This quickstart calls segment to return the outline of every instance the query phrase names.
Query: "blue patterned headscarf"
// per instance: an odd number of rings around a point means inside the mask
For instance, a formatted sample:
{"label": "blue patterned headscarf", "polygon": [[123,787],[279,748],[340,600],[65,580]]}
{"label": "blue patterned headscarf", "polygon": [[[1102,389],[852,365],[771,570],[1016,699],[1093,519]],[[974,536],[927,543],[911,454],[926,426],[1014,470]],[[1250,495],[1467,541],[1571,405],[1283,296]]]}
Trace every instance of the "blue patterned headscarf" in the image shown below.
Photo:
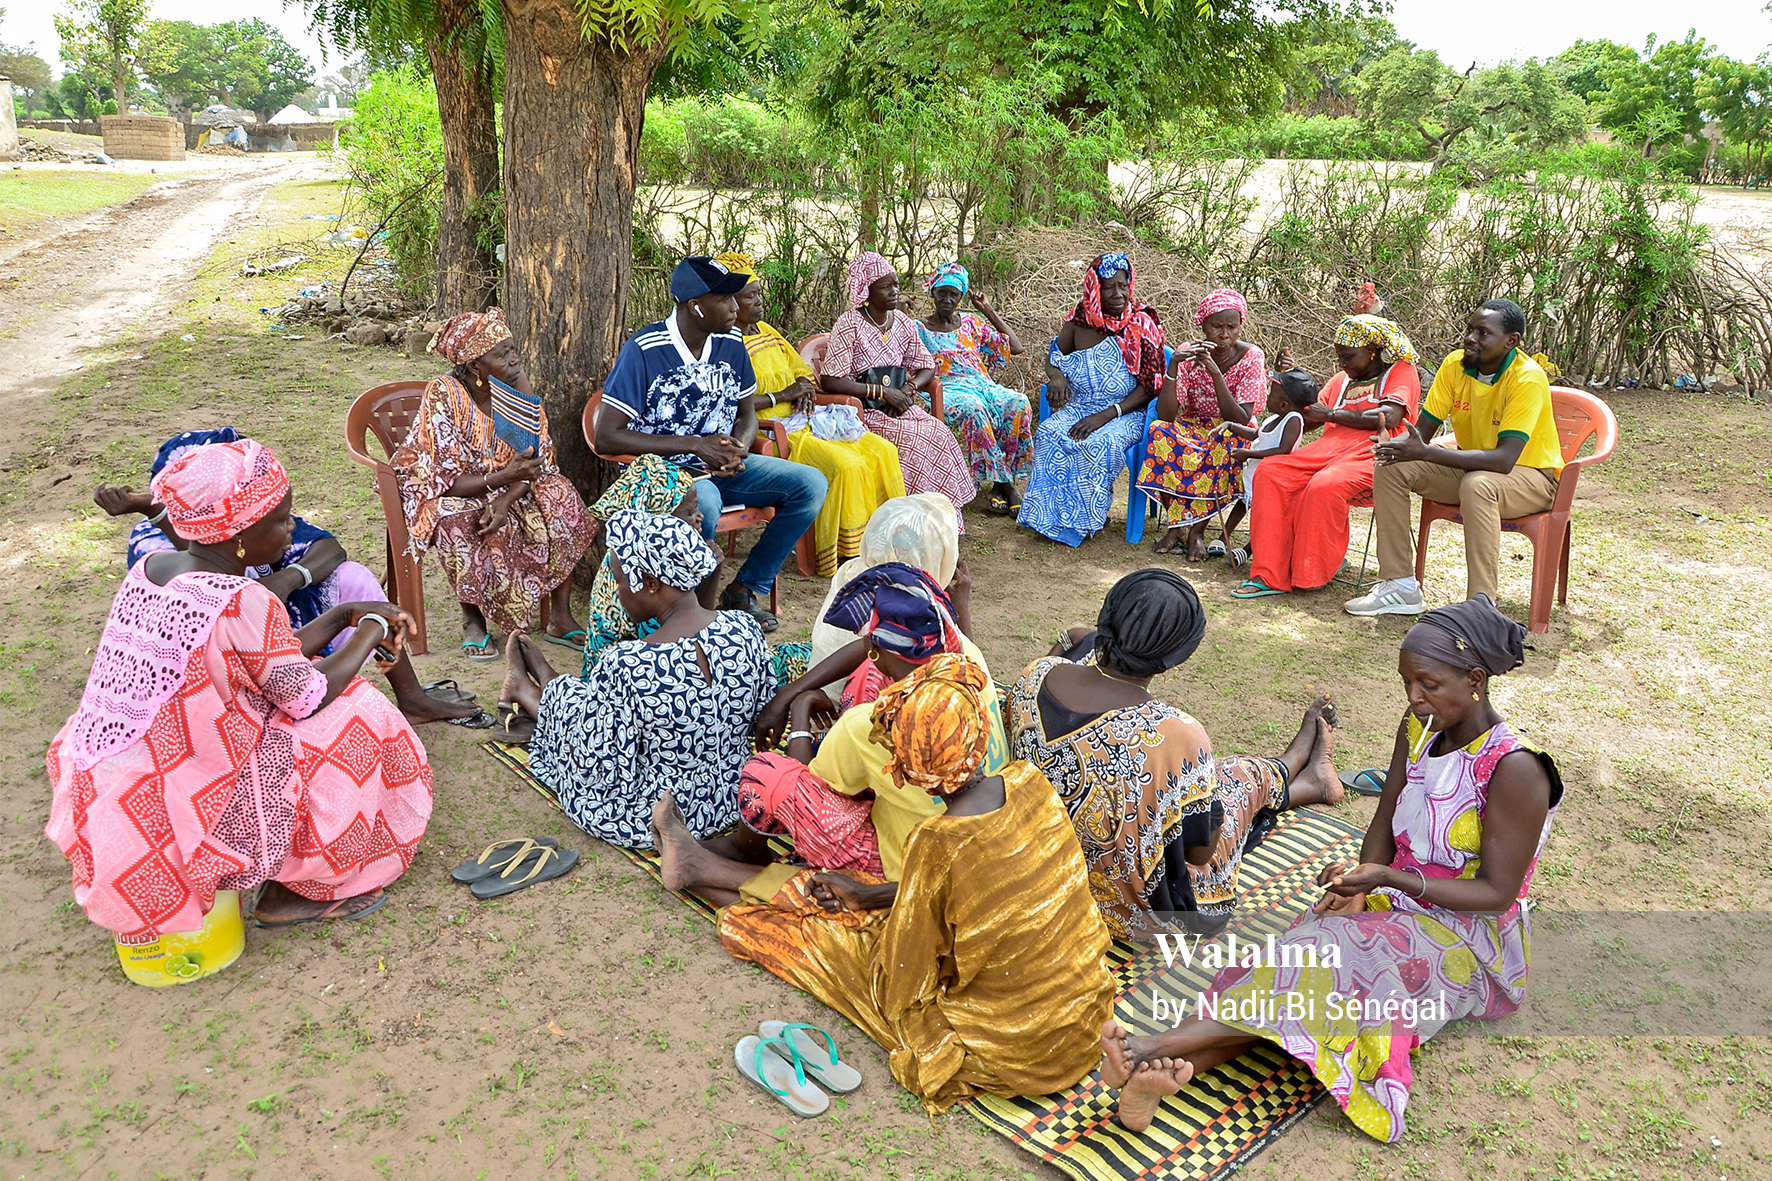
{"label": "blue patterned headscarf", "polygon": [[888,562],[867,569],[839,589],[823,622],[860,635],[878,647],[918,664],[942,652],[960,652],[958,628],[953,624],[953,606],[945,591],[924,571],[904,563]]}
{"label": "blue patterned headscarf", "polygon": [[927,282],[926,288],[932,291],[939,286],[955,287],[963,295],[969,291],[970,284],[969,273],[965,266],[956,261],[943,264],[936,269]]}
{"label": "blue patterned headscarf", "polygon": [[1100,258],[1096,268],[1098,276],[1104,280],[1119,272],[1132,273],[1131,263],[1126,252],[1115,252],[1113,253],[1104,253]]}
{"label": "blue patterned headscarf", "polygon": [[629,589],[636,592],[642,589],[644,575],[651,575],[667,585],[682,591],[694,591],[719,563],[719,557],[703,538],[702,533],[678,517],[625,509],[614,514],[607,524],[608,545],[617,558]]}

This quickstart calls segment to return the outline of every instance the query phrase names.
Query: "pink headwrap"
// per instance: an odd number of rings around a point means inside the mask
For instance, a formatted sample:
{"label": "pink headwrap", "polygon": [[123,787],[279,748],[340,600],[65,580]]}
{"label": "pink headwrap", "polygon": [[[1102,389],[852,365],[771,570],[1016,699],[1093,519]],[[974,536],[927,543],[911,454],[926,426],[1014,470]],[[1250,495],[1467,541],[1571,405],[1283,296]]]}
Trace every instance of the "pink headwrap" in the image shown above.
{"label": "pink headwrap", "polygon": [[881,278],[894,272],[892,265],[878,252],[865,251],[849,264],[847,276],[847,290],[851,309],[867,304],[870,286]]}
{"label": "pink headwrap", "polygon": [[498,344],[512,337],[501,308],[494,306],[481,313],[462,313],[446,321],[428,344],[427,351],[440,355],[453,363],[464,365],[478,359]]}
{"label": "pink headwrap", "polygon": [[218,544],[241,533],[268,514],[291,490],[285,470],[274,455],[253,439],[241,439],[236,442],[199,447],[166,466],[149,484],[153,497],[166,507],[170,522],[181,538],[202,544]]}
{"label": "pink headwrap", "polygon": [[1205,320],[1218,313],[1227,310],[1236,310],[1243,320],[1247,320],[1249,313],[1248,305],[1244,297],[1237,291],[1227,288],[1219,288],[1208,293],[1201,301],[1196,311],[1194,319],[1196,326],[1204,325]]}

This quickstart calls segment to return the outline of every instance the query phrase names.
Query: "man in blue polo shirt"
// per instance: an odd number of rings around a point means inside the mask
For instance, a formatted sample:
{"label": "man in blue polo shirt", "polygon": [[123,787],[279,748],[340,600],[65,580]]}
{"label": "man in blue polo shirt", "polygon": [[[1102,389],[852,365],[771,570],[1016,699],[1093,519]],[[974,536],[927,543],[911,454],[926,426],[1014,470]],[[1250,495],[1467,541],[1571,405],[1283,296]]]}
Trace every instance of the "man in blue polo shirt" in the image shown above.
{"label": "man in blue polo shirt", "polygon": [[815,468],[748,452],[759,426],[751,398],[757,388],[752,366],[736,322],[736,295],[749,280],[707,257],[691,256],[679,263],[672,274],[673,315],[636,332],[623,346],[606,381],[594,428],[596,450],[604,454],[660,454],[694,474],[704,536],[711,541],[724,503],[776,509],[739,573],[720,596],[719,608],[749,611],[767,633],[779,622],[757,602],[757,595],[767,594],[787,556],[818,515],[828,489],[825,477]]}

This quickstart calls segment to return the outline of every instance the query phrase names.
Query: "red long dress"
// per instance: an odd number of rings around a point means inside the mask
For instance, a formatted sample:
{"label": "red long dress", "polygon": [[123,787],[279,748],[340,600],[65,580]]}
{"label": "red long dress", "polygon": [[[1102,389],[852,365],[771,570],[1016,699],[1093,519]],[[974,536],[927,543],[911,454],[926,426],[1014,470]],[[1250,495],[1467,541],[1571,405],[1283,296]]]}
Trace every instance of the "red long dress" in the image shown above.
{"label": "red long dress", "polygon": [[[1252,545],[1251,577],[1280,592],[1321,587],[1333,579],[1348,551],[1350,503],[1373,489],[1373,432],[1331,423],[1324,426],[1322,438],[1292,453],[1263,459],[1256,467],[1249,520]],[[1347,373],[1338,370],[1323,389],[1318,401],[1333,409],[1368,411],[1387,401],[1404,405],[1406,421],[1416,420],[1421,394],[1419,372],[1411,362],[1394,363],[1375,381],[1354,386],[1350,393]]]}

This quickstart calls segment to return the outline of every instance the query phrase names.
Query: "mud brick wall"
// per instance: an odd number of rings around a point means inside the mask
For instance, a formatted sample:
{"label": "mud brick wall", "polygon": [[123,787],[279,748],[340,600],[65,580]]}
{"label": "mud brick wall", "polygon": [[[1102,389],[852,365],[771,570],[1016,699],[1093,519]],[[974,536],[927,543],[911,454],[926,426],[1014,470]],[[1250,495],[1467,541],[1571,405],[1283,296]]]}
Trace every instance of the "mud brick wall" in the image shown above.
{"label": "mud brick wall", "polygon": [[117,116],[103,116],[100,121],[102,127],[106,154],[116,159],[172,161],[186,159],[184,126],[172,118],[153,116]]}

